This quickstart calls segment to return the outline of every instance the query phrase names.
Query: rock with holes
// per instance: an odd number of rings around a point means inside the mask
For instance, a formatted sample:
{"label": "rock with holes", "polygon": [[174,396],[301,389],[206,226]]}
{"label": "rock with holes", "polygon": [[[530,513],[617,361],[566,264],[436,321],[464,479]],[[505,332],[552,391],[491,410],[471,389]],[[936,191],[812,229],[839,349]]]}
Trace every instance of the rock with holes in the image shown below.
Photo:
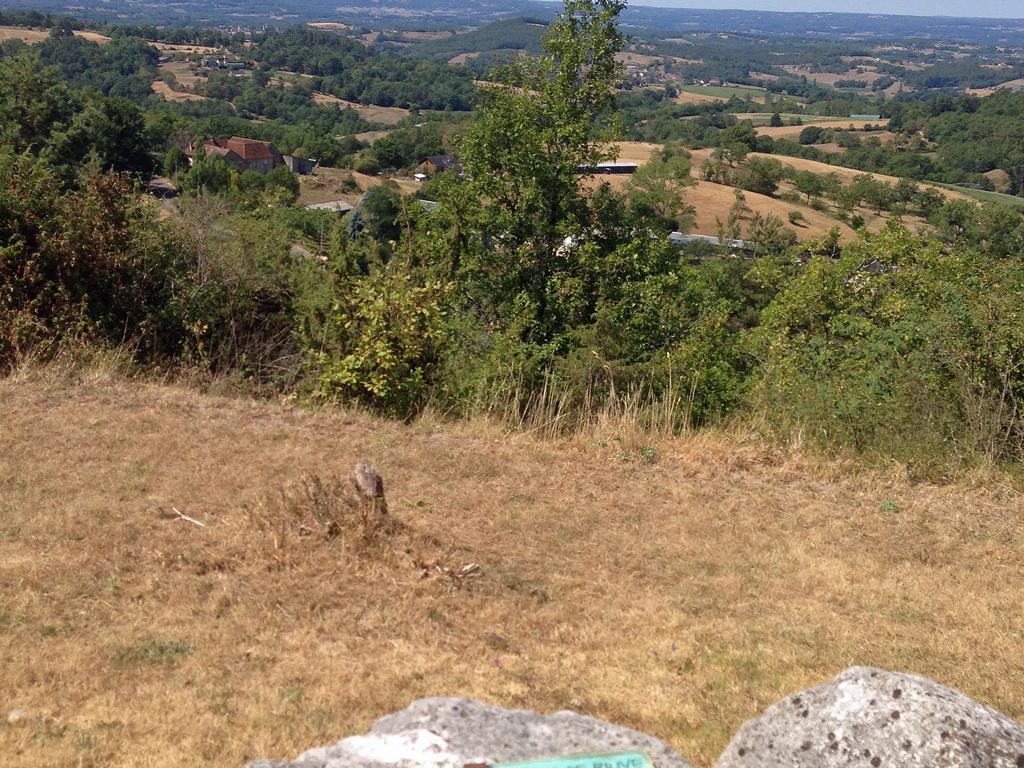
{"label": "rock with holes", "polygon": [[868,668],[849,668],[831,682],[787,698],[743,725],[717,763],[715,768],[835,768],[849,766],[868,768],[928,767],[933,768],[1024,768],[1024,726],[958,693],[923,677]]}
{"label": "rock with holes", "polygon": [[379,719],[365,735],[350,737],[330,746],[309,750],[290,763],[259,762],[250,764],[249,768],[461,768],[465,765],[537,759],[556,756],[641,751],[647,753],[656,768],[691,768],[681,756],[661,741],[633,730],[567,711],[544,715],[529,711],[508,709],[459,698],[429,698],[416,701],[404,710]]}

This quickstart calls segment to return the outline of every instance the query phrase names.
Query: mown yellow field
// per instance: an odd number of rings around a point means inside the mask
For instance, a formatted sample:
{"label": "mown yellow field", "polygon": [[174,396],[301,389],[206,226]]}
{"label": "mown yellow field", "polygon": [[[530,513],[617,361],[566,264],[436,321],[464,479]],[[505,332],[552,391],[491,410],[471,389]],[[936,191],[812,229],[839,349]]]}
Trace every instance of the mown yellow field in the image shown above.
{"label": "mown yellow field", "polygon": [[151,85],[152,90],[157,94],[162,96],[167,101],[200,101],[207,100],[207,97],[197,94],[178,91],[174,91],[165,81],[157,79]]}
{"label": "mown yellow field", "polygon": [[797,140],[804,129],[811,126],[840,130],[862,130],[868,126],[882,126],[887,125],[887,120],[878,120],[874,121],[864,120],[830,120],[816,121],[808,118],[802,125],[784,126],[759,126],[755,129],[758,135],[763,135],[778,139],[784,139]]}
{"label": "mown yellow field", "polygon": [[[305,748],[364,730],[373,719],[423,695],[449,694],[546,711],[568,708],[642,729],[667,740],[700,767],[710,765],[741,722],[793,691],[818,683],[854,663],[925,673],[1013,717],[1024,717],[1024,688],[1020,687],[1021,608],[1024,592],[1024,498],[999,478],[945,485],[908,482],[898,470],[866,471],[838,462],[811,461],[796,448],[771,448],[746,431],[670,439],[645,436],[619,420],[571,439],[548,441],[483,424],[455,425],[429,417],[404,425],[357,414],[203,395],[179,387],[125,382],[102,370],[49,371],[27,371],[0,382],[0,648],[4,710],[23,709],[25,717],[0,729],[0,748],[8,764],[28,768],[60,766],[238,766],[260,756],[292,757]],[[403,526],[369,547],[346,528],[334,539],[296,533],[281,494],[294,501],[301,476],[342,477],[360,460],[371,460],[384,474],[392,515]],[[475,563],[480,575],[460,580],[452,574]]]}
{"label": "mown yellow field", "polygon": [[342,109],[347,108],[355,109],[365,120],[386,125],[395,125],[409,116],[409,110],[395,107],[386,107],[374,105],[364,105],[354,102],[344,100],[323,92],[314,92],[313,97],[315,103],[321,106],[337,106]]}
{"label": "mown yellow field", "polygon": [[[51,30],[47,28],[35,28],[0,25],[0,42],[15,39],[31,44],[37,43],[49,37]],[[90,31],[75,31],[74,36],[102,44],[109,42],[110,38],[101,34]]]}

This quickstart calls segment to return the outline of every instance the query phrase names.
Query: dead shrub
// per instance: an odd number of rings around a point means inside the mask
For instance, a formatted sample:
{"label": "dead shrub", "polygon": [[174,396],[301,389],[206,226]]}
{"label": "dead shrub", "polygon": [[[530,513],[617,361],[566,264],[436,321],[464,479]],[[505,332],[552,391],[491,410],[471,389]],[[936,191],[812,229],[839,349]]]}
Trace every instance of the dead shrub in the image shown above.
{"label": "dead shrub", "polygon": [[314,474],[307,474],[246,508],[251,526],[267,537],[274,553],[282,553],[301,541],[330,541],[360,551],[384,542],[388,535],[396,530],[395,524],[384,515],[371,514],[365,501],[349,483],[336,476],[326,479]]}

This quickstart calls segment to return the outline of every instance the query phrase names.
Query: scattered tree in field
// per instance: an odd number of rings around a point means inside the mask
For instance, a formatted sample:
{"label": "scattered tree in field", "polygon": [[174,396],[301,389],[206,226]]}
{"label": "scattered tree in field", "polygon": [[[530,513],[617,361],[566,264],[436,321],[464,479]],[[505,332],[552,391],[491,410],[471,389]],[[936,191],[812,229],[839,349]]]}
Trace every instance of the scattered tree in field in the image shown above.
{"label": "scattered tree in field", "polygon": [[649,215],[673,229],[686,232],[692,225],[694,209],[685,203],[685,189],[695,184],[690,174],[690,162],[686,155],[666,148],[637,171],[629,181],[628,194],[632,207],[643,216]]}
{"label": "scattered tree in field", "polygon": [[800,193],[806,195],[808,203],[812,197],[818,197],[824,190],[824,182],[820,176],[810,171],[799,171],[794,178],[794,185]]}

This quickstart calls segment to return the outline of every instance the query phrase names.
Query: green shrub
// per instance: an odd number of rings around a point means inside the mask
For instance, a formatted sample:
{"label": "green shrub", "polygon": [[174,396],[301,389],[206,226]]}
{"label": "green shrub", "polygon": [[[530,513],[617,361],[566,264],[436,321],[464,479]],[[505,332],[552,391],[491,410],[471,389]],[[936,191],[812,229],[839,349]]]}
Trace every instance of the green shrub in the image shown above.
{"label": "green shrub", "polygon": [[320,395],[328,400],[353,399],[397,415],[408,416],[425,403],[430,391],[444,338],[443,287],[436,283],[418,284],[405,272],[390,273],[382,270],[368,276],[351,279],[340,289],[326,327],[323,349],[318,355]]}
{"label": "green shrub", "polygon": [[1024,436],[1017,418],[1024,394],[1024,374],[1018,362],[1024,358],[1024,325],[1020,321],[1020,307],[1024,305],[1024,272],[1019,265],[965,251],[944,254],[941,243],[920,239],[896,224],[845,252],[838,261],[814,258],[763,312],[763,324],[752,336],[755,353],[762,361],[755,398],[771,422],[784,431],[802,430],[825,449],[849,449],[870,455],[891,456],[924,468],[944,466],[951,459],[1021,460]]}

